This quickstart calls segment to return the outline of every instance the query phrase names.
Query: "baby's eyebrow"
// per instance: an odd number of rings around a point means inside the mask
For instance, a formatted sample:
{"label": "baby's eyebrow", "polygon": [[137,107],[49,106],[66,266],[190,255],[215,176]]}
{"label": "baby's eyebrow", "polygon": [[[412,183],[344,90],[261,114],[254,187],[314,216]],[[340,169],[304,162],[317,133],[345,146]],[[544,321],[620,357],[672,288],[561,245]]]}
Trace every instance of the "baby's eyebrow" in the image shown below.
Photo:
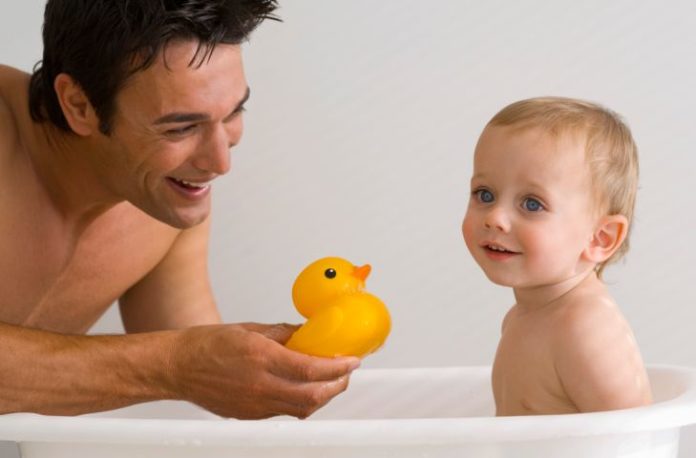
{"label": "baby's eyebrow", "polygon": [[477,185],[480,184],[486,184],[487,182],[486,176],[483,174],[479,173],[472,176],[470,182],[471,186]]}
{"label": "baby's eyebrow", "polygon": [[541,183],[535,181],[531,181],[526,184],[526,187],[536,192],[542,193],[546,193],[547,192],[547,188]]}

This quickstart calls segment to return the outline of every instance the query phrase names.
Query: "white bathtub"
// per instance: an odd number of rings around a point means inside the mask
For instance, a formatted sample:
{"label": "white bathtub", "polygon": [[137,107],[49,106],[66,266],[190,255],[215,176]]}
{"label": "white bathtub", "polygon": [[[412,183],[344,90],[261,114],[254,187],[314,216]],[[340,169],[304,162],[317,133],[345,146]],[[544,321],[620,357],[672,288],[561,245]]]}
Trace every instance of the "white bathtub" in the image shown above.
{"label": "white bathtub", "polygon": [[302,421],[286,418],[261,421],[224,420],[186,403],[174,402],[149,403],[109,412],[78,417],[53,417],[30,414],[0,415],[0,440],[17,442],[22,458],[139,458],[143,457],[206,458],[412,458],[489,457],[532,458],[677,457],[680,427],[696,422],[696,369],[652,365],[648,370],[657,403],[648,407],[609,412],[555,416],[493,417],[493,402],[489,386],[490,367],[358,370],[354,373],[349,390],[309,419]]}

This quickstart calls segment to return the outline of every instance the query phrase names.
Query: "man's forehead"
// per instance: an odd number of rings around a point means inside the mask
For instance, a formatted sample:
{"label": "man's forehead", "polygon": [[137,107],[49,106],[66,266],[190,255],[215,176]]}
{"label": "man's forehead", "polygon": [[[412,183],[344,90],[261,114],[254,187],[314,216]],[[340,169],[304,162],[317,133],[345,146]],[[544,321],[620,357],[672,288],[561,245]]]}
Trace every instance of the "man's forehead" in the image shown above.
{"label": "man's forehead", "polygon": [[153,104],[159,112],[171,109],[170,105],[175,105],[184,101],[203,100],[207,99],[232,104],[237,103],[245,96],[247,89],[241,58],[241,51],[238,45],[218,45],[207,59],[199,65],[191,65],[191,59],[195,54],[198,45],[194,42],[171,43],[162,54],[147,68],[134,74],[123,87],[119,94],[132,101],[137,101],[140,105]]}
{"label": "man's forehead", "polygon": [[135,74],[150,75],[171,78],[183,74],[189,74],[194,75],[207,69],[212,64],[219,66],[225,63],[229,70],[235,70],[242,71],[241,49],[239,45],[219,44],[209,50],[196,41],[173,41],[164,46],[153,59],[150,65]]}

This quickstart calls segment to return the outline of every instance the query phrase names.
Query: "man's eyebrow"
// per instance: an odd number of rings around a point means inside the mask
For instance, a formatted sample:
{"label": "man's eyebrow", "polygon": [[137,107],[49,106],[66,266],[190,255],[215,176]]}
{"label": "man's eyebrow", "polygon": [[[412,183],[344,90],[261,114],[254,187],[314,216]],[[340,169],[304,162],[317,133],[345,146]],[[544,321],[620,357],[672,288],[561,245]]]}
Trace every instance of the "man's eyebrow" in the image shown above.
{"label": "man's eyebrow", "polygon": [[153,124],[156,125],[171,123],[178,123],[195,122],[207,120],[210,118],[207,114],[199,113],[186,113],[174,112],[163,116],[155,120]]}
{"label": "man's eyebrow", "polygon": [[[173,112],[156,119],[153,124],[156,125],[171,123],[176,123],[197,122],[209,120],[210,116],[205,113],[194,113]],[[243,97],[231,113],[227,117],[239,111],[248,100],[250,96],[250,89],[248,86]]]}
{"label": "man's eyebrow", "polygon": [[239,111],[248,100],[250,96],[250,89],[247,85],[247,88],[245,94],[233,111],[234,112],[235,112]]}

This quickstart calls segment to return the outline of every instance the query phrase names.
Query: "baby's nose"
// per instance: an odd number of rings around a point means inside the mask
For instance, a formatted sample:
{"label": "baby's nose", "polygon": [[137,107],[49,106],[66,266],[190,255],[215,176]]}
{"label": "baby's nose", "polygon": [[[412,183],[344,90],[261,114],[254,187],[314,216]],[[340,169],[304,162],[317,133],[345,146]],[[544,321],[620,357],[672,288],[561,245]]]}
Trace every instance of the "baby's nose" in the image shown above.
{"label": "baby's nose", "polygon": [[488,211],[484,222],[485,226],[489,229],[498,230],[504,232],[509,232],[510,228],[510,220],[505,209],[499,206],[495,206]]}

